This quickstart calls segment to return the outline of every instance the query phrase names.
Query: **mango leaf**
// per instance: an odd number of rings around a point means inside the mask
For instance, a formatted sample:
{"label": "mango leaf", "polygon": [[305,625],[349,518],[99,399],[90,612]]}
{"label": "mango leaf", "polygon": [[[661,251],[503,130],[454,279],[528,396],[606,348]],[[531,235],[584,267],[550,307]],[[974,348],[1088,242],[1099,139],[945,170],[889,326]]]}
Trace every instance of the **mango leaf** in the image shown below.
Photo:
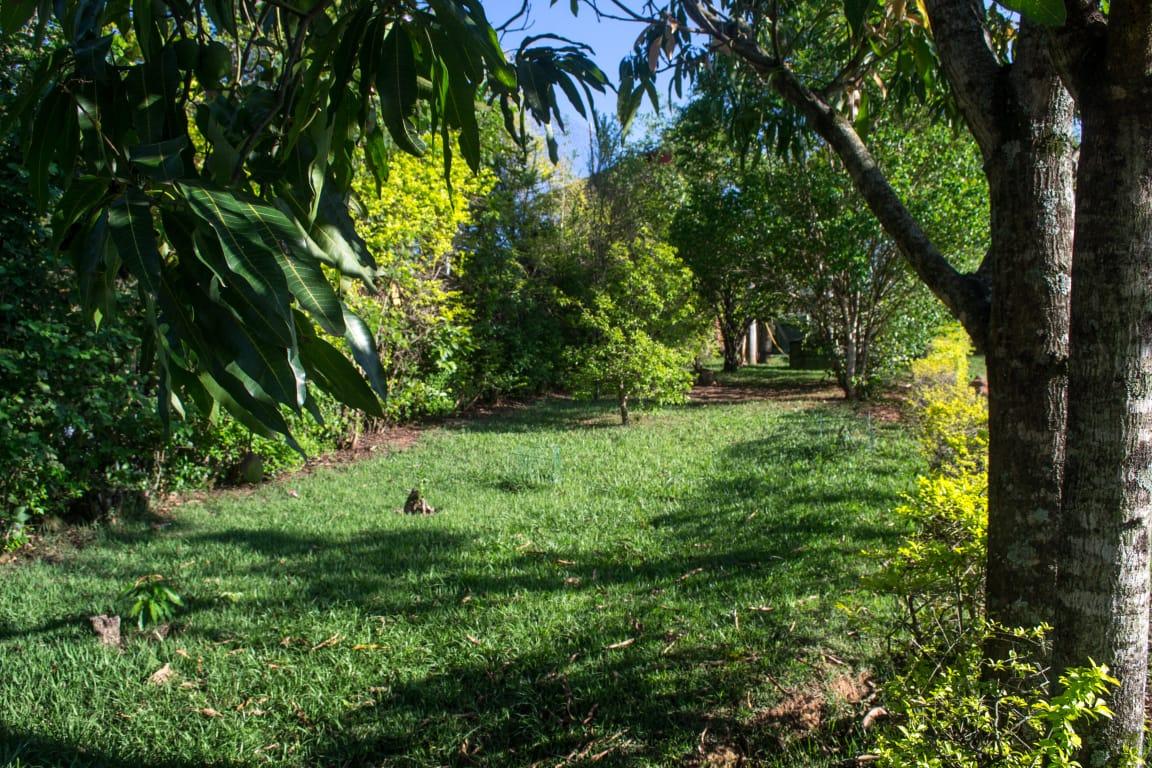
{"label": "mango leaf", "polygon": [[0,6],[0,31],[5,35],[10,35],[20,29],[32,18],[37,6],[36,0],[5,0]]}
{"label": "mango leaf", "polygon": [[428,150],[419,137],[411,119],[419,95],[415,57],[411,37],[403,24],[398,23],[393,25],[384,39],[380,52],[375,79],[381,105],[381,117],[390,134],[399,147],[410,154],[421,156]]}
{"label": "mango leaf", "polygon": [[265,240],[271,248],[286,278],[289,290],[303,308],[309,312],[326,331],[334,335],[341,335],[345,331],[340,301],[317,262],[309,257],[307,247],[295,222],[274,207],[245,200],[239,200],[240,205],[245,208],[248,218],[260,227]]}
{"label": "mango leaf", "polygon": [[297,314],[297,322],[301,360],[312,382],[345,405],[377,417],[383,417],[384,413],[378,399],[361,374],[337,348],[312,334],[306,319]]}
{"label": "mango leaf", "polygon": [[878,6],[880,0],[844,0],[844,11],[852,37],[855,41],[860,38],[869,13]]}
{"label": "mango leaf", "polygon": [[207,372],[199,372],[197,379],[214,401],[219,403],[235,418],[255,433],[269,439],[275,439],[277,434],[283,436],[290,447],[302,455],[307,456],[300,445],[292,436],[287,422],[275,407],[261,402],[254,398],[241,387],[237,386],[238,382],[230,377],[221,382]]}
{"label": "mango leaf", "polygon": [[76,238],[72,247],[72,258],[80,289],[80,302],[90,316],[95,326],[99,328],[103,320],[111,315],[116,303],[115,279],[119,270],[120,260],[116,249],[108,247],[108,211],[101,211],[82,236]]}
{"label": "mango leaf", "polygon": [[[266,296],[275,304],[276,317],[290,323],[286,290],[331,334],[340,335],[344,333],[343,315],[338,298],[319,266],[309,255],[295,223],[279,210],[267,204],[205,187],[182,184],[178,187],[201,218],[207,221],[219,239],[230,269],[245,280],[252,292]],[[292,346],[290,339],[285,339],[284,347]]]}
{"label": "mango leaf", "polygon": [[1012,11],[1018,12],[1022,17],[1039,24],[1054,27],[1062,26],[1067,18],[1064,0],[997,0],[998,4]]}
{"label": "mango leaf", "polygon": [[46,211],[49,198],[50,167],[53,160],[59,159],[61,174],[67,179],[75,165],[79,140],[75,106],[71,96],[58,84],[47,95],[36,114],[26,154],[26,162],[29,172],[32,195],[38,209],[42,212]]}
{"label": "mango leaf", "polygon": [[188,147],[187,137],[180,136],[175,138],[149,144],[140,144],[129,148],[129,159],[143,175],[158,181],[173,181],[186,175],[181,153]]}
{"label": "mango leaf", "polygon": [[253,307],[256,314],[264,316],[277,344],[286,348],[293,345],[293,334],[289,312],[290,295],[286,280],[272,251],[263,239],[261,230],[240,210],[235,197],[229,193],[181,183],[178,188],[189,203],[192,212],[215,237],[225,262],[221,264],[217,258],[215,249],[202,238],[196,244],[196,253],[221,281],[237,289]]}
{"label": "mango leaf", "polygon": [[142,289],[150,296],[158,295],[160,287],[161,258],[157,245],[151,210],[147,199],[142,196],[125,195],[108,209],[108,222],[112,241],[126,265],[139,282]]}
{"label": "mango leaf", "polygon": [[345,307],[344,316],[346,331],[344,335],[345,340],[348,344],[354,358],[364,372],[375,390],[381,397],[386,399],[388,395],[387,381],[379,358],[374,339],[369,329],[362,319]]}
{"label": "mango leaf", "polygon": [[294,190],[283,184],[279,189],[280,197],[275,201],[276,205],[294,220],[307,249],[314,259],[336,269],[344,276],[360,279],[369,288],[373,287],[375,278],[375,264],[365,243],[356,231],[353,221],[340,197],[327,189],[321,193],[316,218],[309,230],[304,230],[302,221],[306,219],[307,211]]}
{"label": "mango leaf", "polygon": [[101,200],[108,194],[109,185],[107,180],[88,177],[80,177],[72,183],[57,202],[52,218],[53,236],[49,247],[55,251],[74,234],[73,229],[77,223],[99,208]]}

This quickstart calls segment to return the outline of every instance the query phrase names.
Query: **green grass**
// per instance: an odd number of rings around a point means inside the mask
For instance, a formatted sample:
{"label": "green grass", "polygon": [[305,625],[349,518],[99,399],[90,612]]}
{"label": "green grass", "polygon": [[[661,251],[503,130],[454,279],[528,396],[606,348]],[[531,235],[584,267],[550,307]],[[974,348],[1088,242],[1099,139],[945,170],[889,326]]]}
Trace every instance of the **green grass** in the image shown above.
{"label": "green grass", "polygon": [[[859,552],[893,545],[901,531],[890,510],[913,481],[914,450],[900,427],[875,427],[840,406],[805,409],[768,402],[684,407],[643,414],[632,428],[619,428],[607,406],[552,402],[480,421],[432,430],[409,451],[181,506],[162,532],[130,524],[95,532],[95,541],[56,559],[0,568],[0,765],[299,766],[577,765],[682,766],[702,744],[728,744],[764,765],[832,765],[857,753],[852,728],[797,740],[765,714],[785,698],[781,689],[822,693],[834,678],[876,668],[884,654],[880,627],[894,607],[861,587],[861,576],[875,566]],[[99,646],[85,617],[121,610],[115,596],[141,575],[165,575],[190,604],[164,641],[130,633],[123,652]],[[415,484],[440,511],[430,518],[395,514]],[[150,685],[147,677],[167,662],[178,675],[166,685]]]}

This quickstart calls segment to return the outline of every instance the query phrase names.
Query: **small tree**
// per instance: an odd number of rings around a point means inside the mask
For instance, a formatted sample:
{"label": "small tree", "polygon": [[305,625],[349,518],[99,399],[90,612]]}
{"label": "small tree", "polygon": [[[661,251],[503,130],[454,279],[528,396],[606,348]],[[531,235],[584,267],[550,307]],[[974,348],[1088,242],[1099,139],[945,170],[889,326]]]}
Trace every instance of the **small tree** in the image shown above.
{"label": "small tree", "polygon": [[582,312],[591,341],[573,353],[572,389],[579,396],[592,397],[608,391],[616,398],[622,424],[629,425],[631,403],[640,398],[662,404],[682,402],[693,381],[689,365],[702,327],[692,297],[691,273],[677,258],[674,248],[643,234],[628,245],[617,243],[608,252],[609,261],[606,278],[595,290]]}

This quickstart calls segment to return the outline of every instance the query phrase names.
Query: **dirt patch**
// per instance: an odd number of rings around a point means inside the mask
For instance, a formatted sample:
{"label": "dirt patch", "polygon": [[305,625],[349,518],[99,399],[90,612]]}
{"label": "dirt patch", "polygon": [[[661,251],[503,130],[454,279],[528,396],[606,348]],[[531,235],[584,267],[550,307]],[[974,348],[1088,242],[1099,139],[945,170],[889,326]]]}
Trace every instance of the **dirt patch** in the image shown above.
{"label": "dirt patch", "polygon": [[[203,503],[210,498],[218,496],[245,497],[268,485],[283,485],[292,483],[302,476],[306,476],[319,469],[346,465],[372,457],[405,450],[413,446],[421,437],[423,428],[415,426],[395,426],[378,429],[359,435],[352,445],[310,458],[302,468],[257,484],[234,486],[224,486],[212,489],[169,494],[154,503],[151,510],[152,517],[151,528],[159,530],[170,524],[169,517],[176,508],[186,505]],[[288,494],[295,494],[294,490],[289,489]]]}
{"label": "dirt patch", "polygon": [[359,435],[350,446],[310,459],[302,471],[306,472],[319,467],[345,464],[358,461],[375,454],[396,452],[408,449],[420,439],[423,429],[417,426],[389,426]]}
{"label": "dirt patch", "polygon": [[855,706],[871,699],[876,689],[870,675],[866,671],[856,676],[842,675],[835,677],[822,689],[814,687],[788,693],[780,703],[759,713],[753,720],[754,726],[770,726],[786,735],[805,736],[819,727],[843,705]]}
{"label": "dirt patch", "polygon": [[690,402],[704,404],[735,404],[760,401],[823,403],[844,400],[840,390],[834,386],[822,383],[772,387],[713,385],[698,385],[693,388],[689,395]]}

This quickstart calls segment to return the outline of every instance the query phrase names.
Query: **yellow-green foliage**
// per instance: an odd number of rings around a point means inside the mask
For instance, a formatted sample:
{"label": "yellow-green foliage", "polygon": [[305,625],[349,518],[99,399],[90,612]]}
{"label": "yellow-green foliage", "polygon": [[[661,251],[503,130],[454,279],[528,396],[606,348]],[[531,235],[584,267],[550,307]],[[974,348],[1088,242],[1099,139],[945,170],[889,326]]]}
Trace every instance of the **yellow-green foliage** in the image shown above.
{"label": "yellow-green foliage", "polygon": [[375,336],[389,384],[388,416],[406,418],[446,411],[455,405],[454,389],[460,362],[469,343],[470,318],[449,278],[461,268],[452,244],[459,229],[471,222],[470,199],[487,194],[496,179],[486,168],[474,175],[461,161],[452,165],[451,190],[444,180],[440,144],[420,159],[398,151],[392,155],[387,182],[378,188],[372,175],[364,171],[355,177],[353,187],[361,206],[356,226],[379,265],[381,278],[377,292],[368,294],[361,285],[353,287],[347,303],[366,321]]}
{"label": "yellow-green foliage", "polygon": [[917,384],[944,388],[955,387],[966,388],[968,376],[968,359],[971,352],[971,343],[966,334],[960,326],[956,325],[948,328],[930,343],[927,354],[923,358],[913,361],[911,368],[913,377]]}
{"label": "yellow-green foliage", "polygon": [[385,273],[396,267],[408,268],[414,264],[425,269],[451,254],[454,236],[460,227],[470,222],[469,200],[488,193],[496,179],[486,168],[474,175],[462,161],[452,164],[451,192],[443,177],[442,152],[438,143],[426,156],[419,158],[397,151],[390,157],[388,181],[378,189],[371,174],[361,173],[354,178],[353,187],[364,211],[357,218],[357,228]]}
{"label": "yellow-green foliage", "polygon": [[[980,640],[992,633],[1013,635],[1018,646],[1043,644],[1044,630],[1009,630],[983,626],[946,666],[933,663],[946,651],[935,647],[921,657],[925,661],[885,685],[886,706],[900,719],[896,727],[879,735],[875,750],[884,768],[1036,768],[1079,768],[1075,758],[1081,741],[1075,730],[1079,723],[1113,716],[1103,696],[1118,682],[1108,674],[1108,668],[1091,662],[1086,667],[1067,670],[1060,678],[1055,695],[1040,663],[1018,656],[997,663],[983,659]],[[1143,764],[1136,757],[1123,762],[1127,767]]]}
{"label": "yellow-green foliage", "polygon": [[908,627],[914,642],[922,646],[931,643],[936,632],[960,633],[980,620],[987,526],[987,411],[985,399],[973,393],[967,384],[969,342],[961,329],[951,329],[933,342],[926,357],[913,364],[917,437],[930,471],[918,479],[917,487],[894,512],[912,523],[913,531],[894,553],[885,553],[885,566],[875,578],[875,586],[898,595],[905,608]]}
{"label": "yellow-green foliage", "polygon": [[987,400],[973,391],[968,384],[968,361],[971,343],[962,329],[955,326],[933,341],[926,356],[912,365],[920,443],[934,471],[952,474],[969,472],[980,473],[985,469],[988,446],[987,417]]}

